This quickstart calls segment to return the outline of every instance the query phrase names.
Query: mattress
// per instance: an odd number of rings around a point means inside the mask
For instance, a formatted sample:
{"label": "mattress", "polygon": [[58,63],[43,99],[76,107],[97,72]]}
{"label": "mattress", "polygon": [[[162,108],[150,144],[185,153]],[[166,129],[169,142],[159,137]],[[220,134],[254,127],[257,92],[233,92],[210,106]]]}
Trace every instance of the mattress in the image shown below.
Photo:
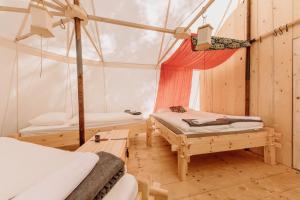
{"label": "mattress", "polygon": [[[98,161],[99,157],[93,153],[70,152],[19,141],[11,138],[0,137],[0,155],[1,159],[0,172],[0,199],[6,200],[15,197],[18,199],[29,199],[36,200],[32,197],[40,196],[44,196],[51,186],[51,192],[44,199],[63,199],[61,197],[67,197],[90,172]],[[62,180],[61,177],[65,177]]]}
{"label": "mattress", "polygon": [[225,117],[230,118],[236,118],[247,119],[260,120],[260,117],[253,117],[237,116],[227,115],[212,113],[196,111],[187,111],[189,112],[182,113],[168,112],[154,113],[152,116],[172,131],[177,134],[185,134],[189,137],[210,136],[224,134],[240,133],[250,131],[257,131],[263,129],[263,122],[238,122],[228,125],[205,126],[203,127],[193,127],[189,126],[186,122],[182,121],[182,119],[196,119],[204,122],[216,120],[216,119]]}
{"label": "mattress", "polygon": [[[50,200],[59,199],[63,199],[69,195],[84,179],[90,172],[98,161],[99,157],[92,153],[71,152],[18,141],[12,138],[0,137],[0,156],[3,161],[0,166],[0,200],[15,199],[22,200],[33,199],[31,200],[40,199]],[[116,199],[133,200],[136,198],[138,191],[138,185],[134,176],[126,173],[114,186],[107,194],[104,199],[109,200],[118,200]],[[49,193],[49,188],[51,188],[51,193]]]}
{"label": "mattress", "polygon": [[[35,133],[44,134],[57,132],[62,131],[74,131],[79,129],[79,128],[78,124],[73,124],[66,122],[68,123],[62,124],[64,125],[46,126],[30,126],[20,130],[19,131],[22,135],[35,134]],[[107,121],[95,121],[88,123],[84,124],[86,128],[98,128],[111,126],[126,125],[146,122],[144,121],[146,120],[141,117],[134,117],[136,118],[118,119],[114,120],[116,121],[109,120],[111,121],[105,120]]]}
{"label": "mattress", "polygon": [[135,177],[129,174],[125,174],[114,186],[109,192],[103,199],[104,200],[117,200],[121,199],[128,200],[135,200],[138,193],[138,185],[136,180]]}

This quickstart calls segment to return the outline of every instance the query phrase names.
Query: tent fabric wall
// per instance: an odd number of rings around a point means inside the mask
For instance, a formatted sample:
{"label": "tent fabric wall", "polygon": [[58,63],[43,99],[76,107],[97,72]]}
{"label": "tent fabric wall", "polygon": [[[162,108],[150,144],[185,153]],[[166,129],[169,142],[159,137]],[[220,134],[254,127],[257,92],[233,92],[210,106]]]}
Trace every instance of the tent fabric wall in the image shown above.
{"label": "tent fabric wall", "polygon": [[[72,23],[67,24],[66,29],[54,28],[55,38],[42,39],[37,35],[15,43],[14,41],[26,14],[7,12],[0,11],[0,24],[2,28],[0,32],[0,56],[1,60],[0,71],[1,96],[0,101],[0,120],[1,130],[0,135],[6,135],[16,132],[21,128],[28,126],[28,120],[42,113],[56,111],[77,114],[77,96],[76,67],[73,63],[68,66],[66,57],[68,38],[70,38],[73,27]],[[86,111],[91,112],[99,112],[122,111],[128,108],[142,111],[146,114],[152,112],[155,103],[158,80],[160,72],[157,62],[160,55],[159,51],[163,34],[150,31],[142,30],[102,23],[92,23],[86,25],[96,45],[102,48],[105,63],[104,65],[83,31],[83,58],[93,60],[91,65],[84,66],[85,103]],[[166,17],[167,1],[153,0],[149,1],[133,0],[129,1],[110,0],[112,1],[95,0],[95,15],[156,26],[163,27]],[[172,0],[166,27],[172,29],[178,26],[186,26],[205,4],[207,0]],[[216,1],[207,12],[207,21],[216,27],[225,9],[223,3]],[[30,0],[0,0],[0,5],[27,8]],[[41,45],[43,50],[53,54],[59,54],[60,58],[55,60],[53,56],[48,58],[43,57],[43,72],[40,78],[41,64]],[[162,44],[162,55],[175,38],[171,34],[165,34],[165,38]],[[89,14],[93,13],[91,1],[81,1],[83,6]],[[69,57],[76,57],[74,38],[69,53]],[[30,17],[25,25],[22,35],[30,32]],[[17,44],[20,48],[18,69],[16,63]],[[200,18],[191,29],[195,31],[197,27],[203,22]],[[232,10],[237,5],[238,0],[233,0]],[[55,22],[59,20],[58,16],[54,18]],[[96,33],[99,28],[99,39]],[[29,50],[28,46],[35,48]]]}
{"label": "tent fabric wall", "polygon": [[[1,67],[1,74],[7,74],[0,80],[1,88],[0,93],[2,97],[0,100],[0,119],[1,135],[6,135],[17,132],[17,130],[28,126],[28,121],[34,117],[47,112],[65,112],[77,114],[77,93],[76,66],[43,59],[42,73],[40,77],[41,67],[40,59],[19,52],[19,64],[17,69],[16,51],[4,48],[0,48],[1,55],[6,55],[1,62],[5,67]],[[146,115],[152,111],[155,97],[156,81],[156,69],[135,69],[113,68],[106,68],[84,66],[84,78],[85,104],[86,112],[111,112],[122,111],[126,109],[132,109],[141,111]]]}

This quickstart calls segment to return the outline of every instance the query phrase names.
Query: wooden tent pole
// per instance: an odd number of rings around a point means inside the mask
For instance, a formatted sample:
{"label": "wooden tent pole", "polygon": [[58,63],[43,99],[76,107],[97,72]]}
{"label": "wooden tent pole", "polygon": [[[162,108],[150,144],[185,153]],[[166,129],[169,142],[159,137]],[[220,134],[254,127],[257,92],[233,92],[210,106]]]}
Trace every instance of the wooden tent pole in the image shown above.
{"label": "wooden tent pole", "polygon": [[[215,0],[209,0],[207,3],[200,11],[191,21],[188,25],[189,26],[185,27],[185,31],[189,30],[192,25],[202,16]],[[158,62],[158,66],[162,61],[168,54],[173,48],[175,45],[179,40],[180,39],[176,39],[166,51],[159,60]]]}
{"label": "wooden tent pole", "polygon": [[[246,61],[245,80],[245,115],[248,116],[250,115],[250,75],[251,71],[250,66],[251,68],[250,57],[251,56],[250,53],[251,48],[250,46],[246,48]],[[247,6],[246,13],[247,21],[246,19],[247,25],[246,31],[247,36],[247,40],[250,40],[251,38],[251,0],[247,0]]]}
{"label": "wooden tent pole", "polygon": [[[78,18],[74,18],[75,22],[76,49],[77,59],[77,76],[78,92],[78,96],[79,124],[79,140],[81,146],[85,143],[85,133],[84,114],[84,96],[83,77],[83,69],[82,50],[81,31],[81,20]],[[80,0],[74,0],[74,4],[79,6],[80,2]]]}

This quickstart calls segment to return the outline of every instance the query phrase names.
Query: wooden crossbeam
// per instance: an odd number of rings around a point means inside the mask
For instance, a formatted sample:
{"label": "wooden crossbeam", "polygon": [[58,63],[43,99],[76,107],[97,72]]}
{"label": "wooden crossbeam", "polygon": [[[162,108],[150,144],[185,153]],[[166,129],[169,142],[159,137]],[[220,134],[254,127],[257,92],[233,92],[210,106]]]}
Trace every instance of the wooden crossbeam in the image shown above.
{"label": "wooden crossbeam", "polygon": [[29,13],[29,9],[27,8],[10,7],[8,6],[0,6],[0,11],[12,12],[21,13]]}
{"label": "wooden crossbeam", "polygon": [[[155,64],[130,63],[112,62],[100,62],[97,60],[87,59],[83,59],[83,63],[88,66],[95,67],[103,67],[124,68],[134,68],[151,69],[155,69]],[[20,43],[16,44],[15,42],[2,37],[0,37],[0,46],[14,50],[16,49],[18,44],[18,51],[23,53],[26,54],[39,57],[41,56],[41,49],[33,47],[23,44]],[[76,58],[74,57],[67,57],[67,56],[56,53],[43,50],[42,53],[43,58],[63,63],[70,64],[76,64]]]}
{"label": "wooden crossbeam", "polygon": [[[12,7],[6,6],[0,6],[0,11],[7,12],[22,13],[29,13],[29,9],[27,8]],[[49,11],[50,15],[53,16],[64,16],[64,12],[58,11],[60,12],[54,11]]]}
{"label": "wooden crossbeam", "polygon": [[158,65],[162,62],[162,61],[173,48],[179,40],[180,39],[176,39],[167,50],[165,53],[164,51],[164,53],[160,59],[159,58]]}
{"label": "wooden crossbeam", "polygon": [[[209,1],[199,12],[191,21],[188,25],[189,26],[185,27],[185,31],[188,31],[193,24],[203,15],[210,6],[215,0],[209,0]],[[167,50],[159,60],[158,64],[160,64],[162,61],[168,54],[179,40],[177,39],[176,39]]]}
{"label": "wooden crossbeam", "polygon": [[22,35],[15,38],[16,43],[17,42],[28,38],[34,35],[33,33],[29,33]]}
{"label": "wooden crossbeam", "polygon": [[27,13],[24,17],[21,25],[15,38],[16,39],[22,35],[24,29],[29,17],[29,13]]}
{"label": "wooden crossbeam", "polygon": [[130,22],[121,20],[113,19],[102,17],[97,16],[93,15],[88,15],[88,19],[100,22],[113,24],[123,26],[140,29],[149,30],[160,32],[164,33],[175,34],[175,30],[171,29],[163,28],[160,27],[147,25]]}
{"label": "wooden crossbeam", "polygon": [[209,1],[201,10],[191,21],[185,29],[185,31],[189,30],[192,25],[202,16],[211,5],[215,0],[209,0]]}
{"label": "wooden crossbeam", "polygon": [[68,58],[70,50],[72,43],[72,42],[74,38],[75,31],[75,27],[74,27],[71,34],[70,40],[68,41],[66,55]]}
{"label": "wooden crossbeam", "polygon": [[65,1],[69,7],[70,6],[73,4],[69,1],[69,0],[65,0]]}
{"label": "wooden crossbeam", "polygon": [[100,60],[101,59],[101,55],[100,51],[97,46],[89,32],[85,26],[83,25],[82,27],[85,32],[85,33],[88,37],[91,43],[99,56]]}
{"label": "wooden crossbeam", "polygon": [[[42,3],[44,5],[55,10],[57,10],[63,12],[64,10],[64,8],[60,6],[57,6],[57,5],[47,1],[43,0]],[[41,1],[39,0],[31,0],[32,2],[41,3]]]}
{"label": "wooden crossbeam", "polygon": [[[168,27],[167,26],[169,15],[170,8],[171,2],[171,0],[168,0],[167,10],[166,11],[166,15],[164,23],[164,28]],[[165,33],[163,33],[161,40],[161,42],[158,56],[157,67],[159,64],[159,60],[161,56],[162,51],[165,37]]]}
{"label": "wooden crossbeam", "polygon": [[[101,55],[101,59],[104,63],[104,58],[102,48],[100,36],[100,32],[96,21],[94,23],[96,31],[98,44],[99,46],[99,50]],[[95,5],[94,0],[91,0],[92,8],[93,15],[96,15]]]}
{"label": "wooden crossbeam", "polygon": [[51,0],[58,5],[63,8],[66,8],[66,5],[64,4],[59,0]]}

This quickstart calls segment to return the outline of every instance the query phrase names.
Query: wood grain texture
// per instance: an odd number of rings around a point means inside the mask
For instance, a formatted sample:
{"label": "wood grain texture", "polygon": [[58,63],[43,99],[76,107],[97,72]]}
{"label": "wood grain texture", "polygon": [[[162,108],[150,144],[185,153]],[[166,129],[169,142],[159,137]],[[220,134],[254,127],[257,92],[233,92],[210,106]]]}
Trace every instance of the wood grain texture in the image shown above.
{"label": "wood grain texture", "polygon": [[[171,150],[177,150],[178,170],[178,175],[181,181],[185,181],[188,173],[188,164],[190,161],[190,157],[196,155],[212,153],[228,151],[258,147],[264,147],[265,151],[264,152],[265,162],[271,164],[275,164],[276,160],[275,143],[275,136],[274,129],[265,127],[261,130],[257,131],[252,130],[240,132],[230,133],[225,134],[215,133],[215,136],[205,136],[189,137],[185,134],[178,134],[174,133],[171,129],[160,122],[153,117],[149,117],[152,124],[153,132],[157,132],[161,136],[172,146]],[[148,137],[153,137],[153,134],[147,134],[147,140],[149,140]],[[149,142],[145,143],[149,146]]]}
{"label": "wood grain texture", "polygon": [[150,148],[145,145],[145,135],[140,135],[131,140],[131,146],[129,147],[130,155],[127,164],[128,168],[128,172],[136,176],[145,175],[151,176],[153,181],[161,182],[161,187],[169,191],[169,199],[194,200],[198,199],[205,200],[221,200],[226,199],[251,200],[255,199],[274,200],[285,199],[294,200],[298,200],[300,195],[300,177],[299,173],[283,165],[270,166],[264,163],[262,158],[248,151],[235,151],[211,154],[192,156],[189,165],[189,172],[186,181],[179,181],[177,174],[177,155],[170,151],[171,146],[162,137],[155,135],[153,138],[153,147]]}
{"label": "wood grain texture", "polygon": [[[19,140],[24,141],[30,142],[35,144],[39,144],[45,146],[64,149],[75,149],[78,147],[79,141],[79,134],[78,130],[76,131],[61,131],[50,133],[40,133],[24,135],[18,134],[12,134],[11,137],[13,137]],[[147,130],[146,126],[146,122],[142,121],[144,122],[140,122],[128,124],[117,125],[102,127],[94,128],[90,128],[86,129],[86,132],[85,139],[88,140],[98,132],[109,131],[116,130],[129,129],[129,136],[130,138],[134,137],[138,134],[146,132]]]}
{"label": "wood grain texture", "polygon": [[[280,132],[282,135],[281,143],[282,147],[277,153],[277,160],[285,165],[292,166],[292,115],[293,111],[292,104],[293,93],[292,89],[293,77],[292,71],[293,67],[292,59],[293,53],[293,39],[300,37],[300,26],[296,25],[289,28],[288,32],[284,31],[283,34],[279,34],[268,37],[254,43],[251,48],[251,100],[250,107],[251,114],[261,116],[266,124],[275,128],[275,132]],[[288,0],[284,1],[276,0],[258,1],[260,0],[252,0],[252,28],[251,37],[254,38],[267,32],[272,30],[277,27],[296,20],[300,18],[299,10],[300,4],[298,0]]]}
{"label": "wood grain texture", "polygon": [[[227,61],[215,68],[203,71],[201,71],[200,80],[200,102],[201,110],[205,111],[212,112],[236,115],[244,115],[245,111],[245,49],[240,49],[231,57]],[[237,10],[235,10],[225,23],[218,33],[219,36],[240,39],[246,39],[246,2],[240,4]]]}

